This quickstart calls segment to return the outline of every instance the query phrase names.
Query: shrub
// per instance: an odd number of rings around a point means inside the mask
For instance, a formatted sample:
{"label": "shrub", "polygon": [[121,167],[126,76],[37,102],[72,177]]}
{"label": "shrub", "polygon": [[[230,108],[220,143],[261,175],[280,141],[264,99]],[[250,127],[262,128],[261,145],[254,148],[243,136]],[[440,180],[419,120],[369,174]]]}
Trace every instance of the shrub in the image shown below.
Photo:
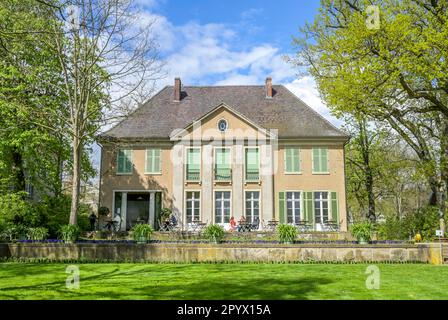
{"label": "shrub", "polygon": [[216,224],[212,224],[207,226],[204,228],[203,234],[205,238],[212,242],[218,243],[222,241],[225,235],[225,232],[222,226]]}
{"label": "shrub", "polygon": [[98,210],[99,217],[100,216],[107,216],[110,212],[109,208],[102,206],[104,207],[100,207]]}
{"label": "shrub", "polygon": [[401,219],[399,219],[395,216],[386,217],[386,222],[378,226],[378,234],[380,238],[387,240],[406,240],[414,238],[416,234],[420,233],[424,240],[430,241],[435,235],[435,230],[439,229],[439,223],[438,208],[431,206],[427,206],[407,215]]}
{"label": "shrub", "polygon": [[369,222],[359,222],[361,223],[356,223],[351,226],[350,230],[353,236],[360,242],[366,241],[367,242],[371,240],[371,235],[373,230],[373,226],[374,225]]}
{"label": "shrub", "polygon": [[408,240],[409,236],[404,220],[400,220],[397,216],[387,216],[385,222],[377,225],[378,238],[381,240]]}
{"label": "shrub", "polygon": [[278,225],[277,230],[279,237],[279,241],[282,243],[293,243],[297,236],[298,232],[297,228],[295,226],[287,224],[282,224]]}
{"label": "shrub", "polygon": [[8,224],[4,224],[2,232],[0,238],[4,240],[11,241],[18,240],[18,239],[22,240],[26,239],[27,229],[25,226],[19,224],[15,225],[11,223],[6,223]]}
{"label": "shrub", "polygon": [[151,235],[153,232],[153,230],[151,226],[147,224],[137,224],[132,227],[131,232],[132,230],[134,240],[138,242],[145,242],[150,239]]}
{"label": "shrub", "polygon": [[60,239],[64,240],[66,242],[72,242],[77,240],[79,236],[80,232],[80,230],[78,226],[76,225],[68,224],[66,225],[62,225],[59,230],[59,233]]}
{"label": "shrub", "polygon": [[48,229],[44,227],[38,227],[34,228],[28,228],[27,237],[30,240],[45,240],[48,236]]}
{"label": "shrub", "polygon": [[414,237],[418,233],[422,234],[423,240],[431,240],[435,236],[435,232],[439,227],[439,218],[438,211],[437,207],[432,206],[428,206],[418,210],[414,213],[405,217],[403,222],[406,233],[408,237]]}

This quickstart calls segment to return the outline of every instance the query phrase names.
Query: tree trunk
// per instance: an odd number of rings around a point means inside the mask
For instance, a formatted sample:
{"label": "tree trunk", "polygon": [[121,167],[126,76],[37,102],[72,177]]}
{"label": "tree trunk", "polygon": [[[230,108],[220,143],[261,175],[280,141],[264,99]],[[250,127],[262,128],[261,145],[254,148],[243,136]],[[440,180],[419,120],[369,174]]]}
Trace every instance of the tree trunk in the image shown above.
{"label": "tree trunk", "polygon": [[373,176],[372,169],[370,163],[370,143],[365,120],[361,120],[359,124],[360,126],[360,144],[363,161],[363,163],[365,174],[365,186],[368,197],[368,210],[367,217],[373,224],[376,220],[375,205],[375,198],[373,190],[374,181]]}
{"label": "tree trunk", "polygon": [[70,218],[69,223],[75,225],[77,224],[77,219],[78,211],[80,196],[80,191],[81,169],[81,164],[82,146],[78,138],[74,136],[73,141],[73,158],[72,181],[72,198],[71,205]]}
{"label": "tree trunk", "polygon": [[13,148],[12,152],[13,170],[14,177],[12,178],[14,179],[13,184],[14,191],[25,191],[25,175],[23,165],[23,159],[22,155],[19,150],[16,149],[18,148]]}
{"label": "tree trunk", "polygon": [[375,200],[373,189],[373,179],[371,171],[369,167],[367,167],[366,170],[366,188],[368,196],[368,218],[373,224],[376,220],[376,217]]}

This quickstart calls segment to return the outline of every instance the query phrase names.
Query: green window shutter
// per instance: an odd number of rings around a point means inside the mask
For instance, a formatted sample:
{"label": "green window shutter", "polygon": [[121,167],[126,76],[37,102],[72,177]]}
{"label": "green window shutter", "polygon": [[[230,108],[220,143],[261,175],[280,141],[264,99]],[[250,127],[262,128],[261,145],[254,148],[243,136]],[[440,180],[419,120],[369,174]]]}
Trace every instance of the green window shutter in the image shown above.
{"label": "green window shutter", "polygon": [[321,148],[320,150],[321,154],[320,159],[321,163],[320,164],[320,172],[328,172],[328,148]]}
{"label": "green window shutter", "polygon": [[124,171],[124,155],[123,150],[119,150],[117,156],[117,173],[123,173]]}
{"label": "green window shutter", "polygon": [[231,179],[231,168],[230,149],[224,148],[218,148],[219,149],[216,149],[215,157],[216,155],[215,164],[215,179],[220,180],[227,180]]}
{"label": "green window shutter", "polygon": [[338,223],[339,225],[339,214],[338,201],[338,197],[337,192],[331,192],[331,214],[332,220]]}
{"label": "green window shutter", "polygon": [[280,223],[284,223],[286,222],[285,215],[285,192],[279,192],[279,221]]}
{"label": "green window shutter", "polygon": [[296,172],[300,172],[300,149],[296,148],[295,148],[291,150],[293,150],[293,171]]}
{"label": "green window shutter", "polygon": [[285,172],[289,173],[290,172],[292,171],[292,163],[291,150],[293,149],[287,148],[285,150]]}
{"label": "green window shutter", "polygon": [[305,217],[309,224],[311,224],[314,226],[314,196],[313,192],[304,192],[304,200],[305,204],[304,207],[306,212]]}
{"label": "green window shutter", "polygon": [[246,151],[246,179],[249,180],[258,180],[259,178],[259,163],[258,148],[247,148]]}
{"label": "green window shutter", "polygon": [[200,167],[201,163],[200,154],[200,149],[198,148],[189,148],[187,152],[187,180],[200,180]]}
{"label": "green window shutter", "polygon": [[288,173],[295,173],[300,172],[300,150],[297,148],[285,148],[285,172]]}
{"label": "green window shutter", "polygon": [[146,152],[146,166],[145,171],[149,173],[160,173],[161,171],[161,149],[147,149]]}
{"label": "green window shutter", "polygon": [[313,148],[312,153],[313,168],[313,172],[320,172],[320,149],[316,148]]}
{"label": "green window shutter", "polygon": [[132,150],[120,150],[118,151],[117,160],[117,173],[132,173]]}

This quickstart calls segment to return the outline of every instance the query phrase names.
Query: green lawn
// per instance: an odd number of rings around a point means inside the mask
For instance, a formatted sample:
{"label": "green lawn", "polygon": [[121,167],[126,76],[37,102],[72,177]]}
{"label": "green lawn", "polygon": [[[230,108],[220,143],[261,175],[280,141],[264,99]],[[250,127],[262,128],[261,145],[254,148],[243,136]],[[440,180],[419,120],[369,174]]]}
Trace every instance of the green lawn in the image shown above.
{"label": "green lawn", "polygon": [[366,272],[367,265],[291,264],[173,264],[79,264],[80,272],[80,289],[66,289],[66,264],[0,263],[0,299],[448,299],[448,266],[439,266],[412,264],[402,265],[379,264],[381,285],[379,290],[367,289],[365,283],[367,277]]}

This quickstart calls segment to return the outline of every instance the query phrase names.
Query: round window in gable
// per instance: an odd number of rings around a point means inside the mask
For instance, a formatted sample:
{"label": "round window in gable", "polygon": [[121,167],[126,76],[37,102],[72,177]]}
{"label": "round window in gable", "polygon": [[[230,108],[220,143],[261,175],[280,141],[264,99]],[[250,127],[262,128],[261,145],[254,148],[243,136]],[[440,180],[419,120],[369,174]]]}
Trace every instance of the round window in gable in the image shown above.
{"label": "round window in gable", "polygon": [[218,129],[222,132],[226,131],[228,127],[228,124],[226,120],[222,119],[220,121],[219,119],[218,125]]}

